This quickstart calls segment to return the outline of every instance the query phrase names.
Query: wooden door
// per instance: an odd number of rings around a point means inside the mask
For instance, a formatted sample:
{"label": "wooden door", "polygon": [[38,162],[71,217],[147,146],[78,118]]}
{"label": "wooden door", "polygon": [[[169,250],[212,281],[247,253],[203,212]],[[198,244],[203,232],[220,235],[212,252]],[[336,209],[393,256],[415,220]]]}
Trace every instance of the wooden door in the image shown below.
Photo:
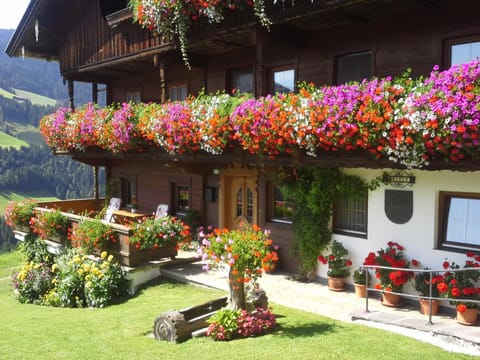
{"label": "wooden door", "polygon": [[256,183],[257,179],[257,171],[246,171],[248,172],[237,171],[223,176],[222,197],[220,212],[220,226],[231,229],[235,229],[241,227],[242,223],[247,222],[255,225],[258,221],[258,195]]}

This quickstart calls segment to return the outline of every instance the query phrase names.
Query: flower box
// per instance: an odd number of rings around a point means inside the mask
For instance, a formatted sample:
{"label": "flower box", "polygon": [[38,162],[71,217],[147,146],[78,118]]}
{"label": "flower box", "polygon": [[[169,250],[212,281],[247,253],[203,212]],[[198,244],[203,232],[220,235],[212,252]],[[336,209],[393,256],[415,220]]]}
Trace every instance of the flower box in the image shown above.
{"label": "flower box", "polygon": [[143,249],[138,249],[128,241],[129,236],[125,234],[119,234],[119,241],[108,246],[106,250],[114,256],[120,264],[131,267],[134,267],[150,261],[157,261],[166,258],[174,259],[177,256],[178,252],[176,247],[172,247]]}

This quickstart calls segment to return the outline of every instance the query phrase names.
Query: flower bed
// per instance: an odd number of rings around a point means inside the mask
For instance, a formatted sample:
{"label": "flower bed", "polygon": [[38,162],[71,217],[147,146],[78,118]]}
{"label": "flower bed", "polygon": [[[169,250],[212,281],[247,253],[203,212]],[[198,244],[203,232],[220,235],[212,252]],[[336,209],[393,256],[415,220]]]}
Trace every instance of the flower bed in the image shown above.
{"label": "flower bed", "polygon": [[147,147],[158,147],[171,154],[203,152],[217,155],[229,148],[239,145],[248,152],[273,157],[299,149],[314,157],[324,153],[364,151],[374,158],[383,158],[413,168],[427,167],[432,160],[460,161],[466,159],[478,159],[480,112],[477,105],[480,101],[480,61],[474,61],[440,72],[436,66],[427,79],[412,79],[407,75],[393,79],[388,77],[344,85],[318,88],[310,84],[303,84],[298,93],[270,95],[256,99],[218,94],[209,96],[201,94],[198,98],[190,98],[183,102],[159,104],[130,104],[114,105],[101,109],[91,104],[76,110],[62,108],[41,120],[41,132],[49,147],[70,151],[83,151],[92,146],[111,152],[142,151]]}

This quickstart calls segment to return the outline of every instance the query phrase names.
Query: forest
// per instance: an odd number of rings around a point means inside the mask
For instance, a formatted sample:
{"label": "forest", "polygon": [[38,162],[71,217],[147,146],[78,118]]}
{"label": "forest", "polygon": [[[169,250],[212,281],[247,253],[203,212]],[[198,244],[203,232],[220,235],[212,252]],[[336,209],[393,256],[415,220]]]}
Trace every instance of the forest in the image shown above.
{"label": "forest", "polygon": [[[44,115],[54,112],[57,107],[33,104],[28,99],[14,98],[8,98],[0,95],[0,131],[25,140],[30,146],[16,149],[0,143],[0,193],[17,192],[25,194],[40,192],[46,195],[63,199],[90,197],[93,192],[93,169],[86,165],[78,163],[67,156],[54,156],[51,151],[44,143],[37,131],[18,131],[30,125],[37,129],[39,121]],[[58,106],[65,106],[68,102],[68,93],[59,71],[58,63],[32,59],[10,58],[3,51],[12,35],[14,30],[0,30],[0,84],[0,88],[14,94],[16,88],[55,99]],[[6,251],[15,246],[15,241],[12,231],[5,223],[2,212],[0,214],[0,251]],[[75,104],[81,104],[87,102],[91,97],[91,88],[89,84],[75,83]],[[101,171],[100,176],[100,183],[105,178]]]}

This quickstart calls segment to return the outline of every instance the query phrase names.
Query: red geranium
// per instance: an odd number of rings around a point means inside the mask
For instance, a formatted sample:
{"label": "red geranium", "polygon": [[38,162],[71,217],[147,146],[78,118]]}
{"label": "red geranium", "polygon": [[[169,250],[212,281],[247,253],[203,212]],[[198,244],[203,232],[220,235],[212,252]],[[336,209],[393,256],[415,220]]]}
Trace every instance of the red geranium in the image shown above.
{"label": "red geranium", "polygon": [[[364,265],[368,265],[397,268],[398,269],[393,269],[375,268],[375,273],[376,277],[380,282],[380,288],[386,291],[401,292],[404,284],[408,282],[415,274],[411,271],[401,269],[408,269],[410,262],[405,258],[403,253],[404,247],[395,242],[387,242],[387,248],[378,250],[377,253],[370,252],[364,261]],[[412,260],[412,265],[417,266],[420,264],[418,260]]]}
{"label": "red geranium", "polygon": [[478,286],[478,281],[480,278],[480,272],[473,270],[464,270],[471,268],[478,268],[480,265],[479,261],[480,257],[469,250],[466,254],[467,258],[463,267],[462,267],[454,262],[444,261],[443,266],[447,270],[437,281],[437,289],[442,296],[456,300],[451,300],[451,304],[456,305],[457,311],[463,312],[468,308],[475,308],[479,305],[473,302],[468,302],[468,300],[480,300],[480,289]]}

